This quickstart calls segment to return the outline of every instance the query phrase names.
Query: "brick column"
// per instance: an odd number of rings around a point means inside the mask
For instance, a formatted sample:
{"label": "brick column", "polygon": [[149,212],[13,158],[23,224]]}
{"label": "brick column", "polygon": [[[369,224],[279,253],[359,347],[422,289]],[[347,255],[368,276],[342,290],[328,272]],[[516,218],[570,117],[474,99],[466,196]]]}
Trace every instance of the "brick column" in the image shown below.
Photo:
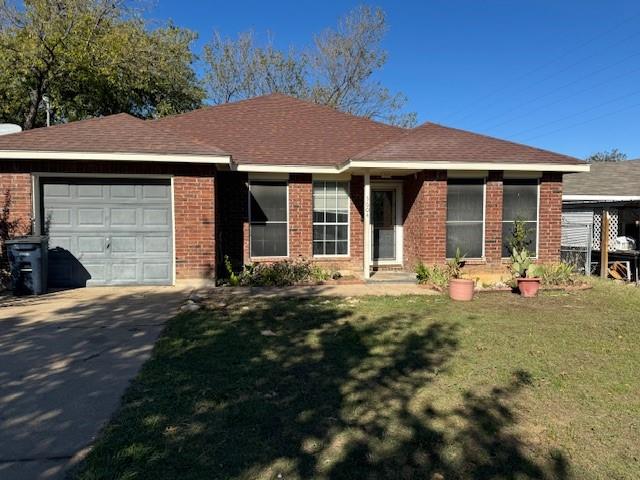
{"label": "brick column", "polygon": [[538,260],[541,262],[556,262],[560,260],[561,233],[562,197],[562,173],[548,172],[543,174],[540,185],[538,239]]}
{"label": "brick column", "polygon": [[177,278],[215,278],[215,207],[214,203],[215,195],[215,181],[213,176],[196,177],[192,176],[175,176],[174,181],[175,236],[176,270]]}
{"label": "brick column", "polygon": [[313,225],[312,206],[313,195],[312,190],[312,176],[309,174],[289,174],[289,256],[291,259],[302,258],[312,258],[312,243],[313,239],[312,232]]}
{"label": "brick column", "polygon": [[503,199],[503,172],[497,171],[490,171],[487,179],[486,186],[485,225],[485,258],[488,266],[497,266],[501,265],[502,249],[502,221]]}
{"label": "brick column", "polygon": [[404,246],[405,268],[411,269],[420,261],[427,264],[440,264],[446,261],[446,220],[447,178],[446,171],[423,171],[405,178],[404,187]]}

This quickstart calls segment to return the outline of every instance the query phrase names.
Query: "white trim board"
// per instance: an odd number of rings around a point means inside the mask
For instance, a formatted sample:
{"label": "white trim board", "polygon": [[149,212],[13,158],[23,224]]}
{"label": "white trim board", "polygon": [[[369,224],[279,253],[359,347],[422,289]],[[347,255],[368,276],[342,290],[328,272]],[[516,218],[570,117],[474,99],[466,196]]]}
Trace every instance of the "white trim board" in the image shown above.
{"label": "white trim board", "polygon": [[72,160],[117,161],[165,162],[186,163],[217,164],[229,165],[231,157],[223,155],[204,155],[182,154],[160,154],[126,153],[72,152],[65,152],[10,150],[0,150],[0,159],[17,160]]}
{"label": "white trim board", "polygon": [[634,201],[640,201],[640,196],[608,195],[575,195],[567,194],[562,197],[563,201],[588,201],[595,202],[600,201],[605,202]]}

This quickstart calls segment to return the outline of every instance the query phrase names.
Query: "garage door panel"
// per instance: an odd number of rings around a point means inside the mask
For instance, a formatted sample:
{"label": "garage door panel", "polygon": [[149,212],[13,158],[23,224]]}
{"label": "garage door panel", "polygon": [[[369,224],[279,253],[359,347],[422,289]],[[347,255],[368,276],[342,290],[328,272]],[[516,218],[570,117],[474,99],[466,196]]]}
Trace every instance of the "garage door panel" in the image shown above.
{"label": "garage door panel", "polygon": [[148,284],[171,284],[173,276],[173,253],[171,195],[170,182],[165,180],[77,179],[41,179],[42,213],[51,215],[49,234],[50,238],[50,281],[53,286]]}

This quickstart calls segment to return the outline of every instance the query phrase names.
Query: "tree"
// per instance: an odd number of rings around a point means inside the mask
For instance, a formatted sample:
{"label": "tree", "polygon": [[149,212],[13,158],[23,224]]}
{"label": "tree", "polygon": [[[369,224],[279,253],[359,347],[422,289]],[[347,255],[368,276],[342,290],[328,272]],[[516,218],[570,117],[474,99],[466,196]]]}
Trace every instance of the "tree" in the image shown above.
{"label": "tree", "polygon": [[599,162],[616,162],[623,161],[627,159],[627,155],[614,148],[613,150],[607,151],[598,152],[591,155],[585,159],[588,163]]}
{"label": "tree", "polygon": [[205,75],[204,79],[210,101],[219,104],[267,93],[279,92],[331,106],[343,111],[401,126],[414,126],[416,119],[415,113],[402,113],[407,98],[401,93],[394,94],[372,78],[374,73],[384,66],[388,54],[379,46],[386,32],[386,17],[382,10],[363,6],[355,9],[340,20],[337,29],[328,29],[315,37],[313,47],[302,50],[291,48],[285,52],[276,49],[269,40],[265,47],[257,46],[254,35],[250,32],[240,34],[237,39],[223,39],[217,31],[204,49]]}
{"label": "tree", "polygon": [[48,96],[51,102],[55,121],[61,122],[114,113],[127,112],[145,118],[191,110],[201,104],[204,94],[191,67],[194,58],[189,46],[196,37],[192,32],[169,25],[151,31],[143,19],[123,0],[24,0],[22,6],[0,0],[0,120],[21,124],[26,130],[43,124],[43,97]]}

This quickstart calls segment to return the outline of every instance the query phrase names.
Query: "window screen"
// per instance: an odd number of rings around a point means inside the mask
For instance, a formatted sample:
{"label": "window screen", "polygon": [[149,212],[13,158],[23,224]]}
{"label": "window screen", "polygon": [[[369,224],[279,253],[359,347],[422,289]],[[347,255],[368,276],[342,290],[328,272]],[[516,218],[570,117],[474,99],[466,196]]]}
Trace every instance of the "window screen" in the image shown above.
{"label": "window screen", "polygon": [[314,181],[313,186],[313,255],[347,255],[349,246],[348,242],[349,236],[349,205],[348,182]]}
{"label": "window screen", "polygon": [[459,247],[461,254],[469,258],[481,258],[483,254],[484,222],[484,179],[450,179],[448,183],[447,204],[447,235],[446,254],[448,259],[454,257]]}
{"label": "window screen", "polygon": [[502,230],[503,250],[503,257],[509,257],[511,254],[509,247],[509,241],[513,234],[514,221],[517,219],[524,221],[529,233],[527,238],[528,242],[527,249],[535,254],[537,250],[537,243],[536,243],[538,223],[538,179],[531,179],[529,180],[504,180],[503,185],[503,226]]}
{"label": "window screen", "polygon": [[250,182],[250,256],[255,257],[288,256],[287,192],[287,182]]}

